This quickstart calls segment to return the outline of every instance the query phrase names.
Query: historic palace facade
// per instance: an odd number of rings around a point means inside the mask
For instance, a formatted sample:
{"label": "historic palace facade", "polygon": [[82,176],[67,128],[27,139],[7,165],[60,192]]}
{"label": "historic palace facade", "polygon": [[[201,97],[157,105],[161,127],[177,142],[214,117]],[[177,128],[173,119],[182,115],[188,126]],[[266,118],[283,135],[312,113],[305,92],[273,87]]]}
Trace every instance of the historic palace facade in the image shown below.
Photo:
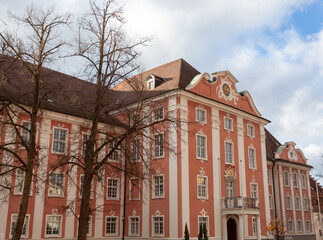
{"label": "historic palace facade", "polygon": [[[101,181],[94,179],[91,206],[96,209],[92,212],[88,228],[88,237],[95,239],[120,239],[123,235],[128,239],[146,239],[151,238],[182,239],[186,222],[192,238],[197,238],[200,224],[205,222],[210,239],[272,239],[265,227],[276,218],[283,222],[286,239],[315,239],[313,224],[311,198],[309,180],[309,166],[301,150],[297,149],[294,142],[280,143],[264,128],[270,121],[261,116],[248,91],[238,91],[236,87],[238,80],[228,71],[216,72],[212,74],[201,73],[182,59],[179,59],[142,73],[139,81],[145,86],[145,91],[150,93],[147,101],[159,102],[150,106],[155,118],[162,119],[166,116],[171,116],[179,121],[181,125],[164,124],[148,138],[141,138],[138,145],[151,152],[143,155],[143,159],[135,157],[137,164],[148,163],[155,166],[154,171],[149,171],[143,179],[135,178],[125,180],[123,172],[106,171]],[[65,172],[51,172],[50,167],[60,156],[77,152],[82,153],[82,143],[86,137],[86,130],[83,124],[88,121],[83,113],[74,109],[72,100],[63,102],[64,98],[52,97],[43,108],[38,124],[37,140],[41,148],[39,155],[43,157],[42,170],[48,177],[48,184],[42,181],[34,181],[22,236],[29,239],[57,238],[62,239],[72,239],[77,237],[77,225],[82,187],[82,172],[76,172],[73,185]],[[10,239],[15,224],[22,192],[22,184],[24,173],[18,169],[12,173],[11,183],[12,193],[0,204],[0,233],[3,239]],[[125,92],[132,91],[127,80],[118,84],[114,89],[114,93],[129,97]],[[76,88],[85,82],[53,71],[55,78],[66,78]],[[5,143],[7,138],[11,137],[6,125],[1,126],[1,143]],[[122,164],[123,158],[121,153],[112,156],[111,161]],[[18,122],[28,123],[28,117],[19,114]],[[114,131],[120,131],[113,124],[101,123]],[[1,121],[6,121],[6,112],[0,112]],[[72,140],[72,133],[78,132],[77,138]],[[0,151],[0,163],[5,156]],[[132,183],[123,188],[126,180]],[[17,74],[12,78],[20,78]]]}

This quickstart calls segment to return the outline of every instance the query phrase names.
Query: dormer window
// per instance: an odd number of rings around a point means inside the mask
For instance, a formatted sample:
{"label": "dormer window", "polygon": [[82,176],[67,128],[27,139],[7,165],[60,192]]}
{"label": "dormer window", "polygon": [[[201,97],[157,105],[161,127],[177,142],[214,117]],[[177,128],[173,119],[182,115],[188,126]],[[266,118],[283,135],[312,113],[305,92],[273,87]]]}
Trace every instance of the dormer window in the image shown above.
{"label": "dormer window", "polygon": [[147,78],[147,90],[152,90],[159,86],[163,81],[163,78],[157,76],[152,74],[150,74]]}

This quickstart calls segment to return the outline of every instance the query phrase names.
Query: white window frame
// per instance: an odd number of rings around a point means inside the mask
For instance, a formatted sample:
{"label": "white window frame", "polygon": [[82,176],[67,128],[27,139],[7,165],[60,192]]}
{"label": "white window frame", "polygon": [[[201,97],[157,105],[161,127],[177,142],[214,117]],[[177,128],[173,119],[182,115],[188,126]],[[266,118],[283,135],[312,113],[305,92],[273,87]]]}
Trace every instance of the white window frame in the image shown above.
{"label": "white window frame", "polygon": [[[255,129],[254,125],[250,124],[247,124],[247,135],[252,138],[255,138]],[[252,129],[251,133],[250,133],[249,129]]]}
{"label": "white window frame", "polygon": [[[225,130],[233,132],[233,118],[228,117],[224,116],[224,128]],[[227,121],[231,123],[231,127],[230,125],[231,128],[229,128],[225,125],[228,125],[226,123]]]}
{"label": "white window frame", "polygon": [[[61,215],[46,215],[46,221],[44,234],[45,238],[54,237],[61,237],[62,231],[62,224],[63,216]],[[47,225],[49,220],[48,218],[51,217],[60,217],[59,228],[59,233],[57,234],[47,234]]]}
{"label": "white window frame", "polygon": [[292,176],[293,184],[294,188],[298,188],[298,174],[295,172],[293,172]]}
{"label": "white window frame", "polygon": [[[207,122],[207,111],[205,109],[198,107],[196,107],[196,122],[203,123],[201,124],[206,124]],[[198,112],[204,113],[201,115],[204,116],[204,121],[203,119],[199,119],[199,116],[201,116]]]}
{"label": "white window frame", "polygon": [[[256,154],[256,149],[252,147],[248,147],[248,151],[249,163],[249,168],[255,170],[257,169]],[[254,156],[253,157],[254,166],[251,166],[251,158],[250,151],[253,151]]]}
{"label": "white window frame", "polygon": [[[82,194],[83,190],[82,191],[83,185],[82,177],[83,178],[84,178],[84,174],[80,174],[79,181],[80,179],[79,192],[79,198],[82,198]],[[94,178],[92,178],[91,185],[91,191],[90,198],[93,199],[94,185]]]}
{"label": "white window frame", "polygon": [[[22,125],[24,124],[28,124],[27,129],[29,129],[30,131],[31,126],[31,122],[25,121],[21,121],[21,126],[24,126],[22,127],[21,128],[20,135],[22,140],[23,138],[28,144],[30,137],[30,132],[24,128],[26,128],[27,127]],[[23,145],[20,145],[20,148],[24,148]],[[37,137],[37,134],[36,135]],[[37,143],[37,140],[36,141]]]}
{"label": "white window frame", "polygon": [[[225,164],[229,164],[234,165],[234,146],[233,142],[227,141],[225,141],[224,144],[225,152],[224,150],[225,154]],[[227,157],[227,151],[226,144],[231,144],[231,154],[230,152],[231,156],[231,162],[226,161],[228,160]]]}
{"label": "white window frame", "polygon": [[205,221],[206,225],[208,236],[210,235],[209,226],[209,216],[206,216],[198,215],[198,232],[199,234],[200,224],[205,222],[200,220],[202,219],[199,218],[206,218],[206,223]]}
{"label": "white window frame", "polygon": [[[61,172],[51,172],[53,173],[49,173],[48,180],[48,197],[59,197],[64,198],[65,192],[65,174]],[[62,175],[62,193],[61,195],[53,194],[50,193],[50,178],[51,174],[57,174]],[[57,183],[56,181],[55,184]]]}
{"label": "white window frame", "polygon": [[[119,149],[118,149],[121,145],[120,143],[119,147],[115,149],[109,157],[108,160],[109,162],[113,162],[118,163],[120,162],[121,154]],[[117,143],[117,140],[112,140],[108,145],[108,148],[109,154]]]}
{"label": "white window frame", "polygon": [[[165,231],[165,222],[164,215],[153,215],[152,218],[152,236],[157,237],[164,237]],[[163,228],[163,232],[161,234],[160,232],[156,233],[155,224],[155,218],[162,218],[162,221],[158,221],[159,224],[162,224]]]}
{"label": "white window frame", "polygon": [[[107,177],[107,185],[106,190],[107,188],[106,199],[109,200],[119,200],[120,194],[119,195],[120,187],[120,179],[118,178]],[[115,197],[109,197],[109,187],[111,187],[113,191],[113,189],[116,189],[117,196]],[[109,186],[109,180],[117,181],[117,186]]]}
{"label": "white window frame", "polygon": [[[207,160],[207,136],[202,134],[196,134],[196,155],[197,159]],[[205,142],[204,140],[205,147],[204,145],[204,158],[203,156],[199,156],[198,152],[199,154],[199,152],[202,153],[200,149],[200,151],[198,151],[199,147],[201,149],[203,149],[203,146],[199,146],[198,143],[198,139],[199,137],[204,138]]]}
{"label": "white window frame", "polygon": [[272,185],[272,176],[271,169],[267,169],[268,184],[268,185]]}
{"label": "white window frame", "polygon": [[[290,181],[289,172],[287,171],[283,171],[284,181],[284,186],[289,187],[290,185]],[[287,181],[288,185],[286,183],[286,179]],[[286,178],[286,174],[287,174],[287,178]]]}
{"label": "white window frame", "polygon": [[308,200],[305,196],[303,199],[304,211],[308,211],[309,210],[309,206],[308,208],[309,204],[308,206],[309,202]]}
{"label": "white window frame", "polygon": [[294,228],[293,221],[292,220],[288,220],[288,231],[289,233],[293,233],[294,232]]}
{"label": "white window frame", "polygon": [[[156,174],[158,175],[153,175],[152,178],[152,198],[155,199],[161,198],[165,198],[165,179],[164,174]],[[162,177],[163,181],[163,190],[162,195],[156,195],[155,188],[155,178],[157,177]],[[161,185],[160,182],[159,185]]]}
{"label": "white window frame", "polygon": [[[69,129],[60,127],[53,127],[52,134],[52,154],[65,155],[67,154],[67,146],[69,135]],[[64,144],[65,144],[64,148],[64,152],[55,151],[54,148],[54,144],[55,140],[54,138],[55,134],[54,133],[56,129],[60,131],[66,131],[66,134]],[[61,140],[56,140],[56,141],[60,142],[64,142]]]}
{"label": "white window frame", "polygon": [[[36,136],[35,138],[36,144],[37,146],[38,138],[38,133],[39,125],[40,124],[36,123]],[[29,121],[23,120],[21,121],[21,125],[22,127],[24,123],[27,123],[29,126],[29,131],[31,127],[31,122]],[[21,129],[20,133],[22,139],[23,135],[24,137],[26,133],[23,134],[23,131],[26,131],[25,129],[21,127],[20,129]],[[27,144],[30,137],[30,132],[27,131],[27,142]],[[23,145],[21,144],[19,144],[19,148],[21,149],[25,149]],[[1,137],[1,133],[0,131],[0,135]],[[1,120],[1,115],[0,118]],[[0,127],[1,128],[1,124]],[[0,130],[1,132],[1,129]]]}
{"label": "white window frame", "polygon": [[[253,199],[259,199],[259,194],[258,183],[250,183],[250,197]],[[254,193],[254,190],[255,190],[256,197],[255,198],[253,197]],[[256,188],[256,189],[253,189],[253,186],[257,187]]]}
{"label": "white window frame", "polygon": [[302,232],[302,222],[303,221],[299,220],[297,222],[297,232]]}
{"label": "white window frame", "polygon": [[301,201],[300,197],[296,196],[295,199],[295,209],[299,211],[301,210]]}
{"label": "white window frame", "polygon": [[[118,236],[119,221],[119,217],[117,216],[106,216],[105,219],[105,236]],[[107,222],[108,218],[112,218],[116,219],[116,223],[115,221],[116,224],[115,228],[116,232],[114,233],[107,233]]]}
{"label": "white window frame", "polygon": [[141,138],[137,137],[132,139],[130,145],[131,143],[131,150],[132,154],[131,158],[131,162],[140,162],[141,160]]}
{"label": "white window frame", "polygon": [[[138,216],[129,216],[128,223],[129,221],[128,235],[131,236],[140,236],[140,217]],[[130,230],[132,230],[132,222],[131,220],[134,219],[138,219],[138,232],[136,233],[134,233]]]}
{"label": "white window frame", "polygon": [[[140,181],[140,178],[136,177],[132,177],[134,178],[130,178],[129,181],[129,200],[140,200],[141,197],[140,192],[140,183],[141,185]],[[138,185],[139,183],[138,189],[139,197],[137,198],[132,198],[132,193],[131,195],[133,185],[132,182],[134,180],[138,180]]]}
{"label": "white window frame", "polygon": [[[208,198],[208,178],[209,177],[205,176],[198,175],[197,178],[197,197],[198,199],[207,200]],[[204,181],[207,183],[204,185],[199,183],[199,178],[204,178]],[[205,196],[199,195],[200,192],[202,193],[202,188],[205,187]],[[200,190],[199,192],[199,188],[201,188],[201,192]]]}
{"label": "white window frame", "polygon": [[[23,225],[27,224],[26,225],[25,230],[25,234],[21,234],[21,238],[28,238],[30,218],[30,214],[26,214],[25,217],[24,223]],[[14,226],[15,224],[14,228],[16,226],[17,218],[18,218],[18,214],[11,214],[10,231],[10,239],[13,236],[12,233],[14,231],[13,226],[14,218],[16,218],[16,220]]]}
{"label": "white window frame", "polygon": [[[153,107],[152,114],[153,122],[158,122],[163,120],[165,116],[164,115],[164,106],[159,106],[154,108]],[[156,117],[156,116],[158,116],[157,120]]]}
{"label": "white window frame", "polygon": [[[93,218],[92,215],[89,215],[88,228],[89,232],[87,234],[88,237],[92,237],[92,231],[93,225],[92,226],[93,221],[92,223]],[[76,228],[77,232],[77,237],[78,235],[78,233],[79,221],[77,221],[77,230]],[[78,217],[79,219],[79,214]]]}
{"label": "white window frame", "polygon": [[82,147],[81,151],[82,157],[85,157],[86,149],[86,144],[89,139],[90,135],[89,133],[83,132],[82,135]]}
{"label": "white window frame", "polygon": [[[153,76],[152,78],[147,81],[147,90],[153,90],[155,87],[155,80]],[[152,83],[151,85],[149,84]]]}
{"label": "white window frame", "polygon": [[252,217],[252,233],[254,236],[257,235],[257,221],[255,217]]}
{"label": "white window frame", "polygon": [[[286,209],[288,210],[292,210],[292,204],[291,200],[292,202],[291,196],[287,195],[286,198]],[[290,201],[287,201],[287,197],[289,200]]]}
{"label": "white window frame", "polygon": [[306,232],[310,232],[310,222],[311,221],[307,220],[305,222],[305,230]]}
{"label": "white window frame", "polygon": [[[152,135],[154,136],[153,143],[153,149],[154,155],[153,153],[154,159],[163,158],[164,158],[165,152],[165,137],[164,133],[160,133]],[[157,135],[159,138],[159,140],[161,143],[160,139],[162,135],[162,144],[156,145],[156,139]],[[156,147],[158,147],[158,151],[156,151]],[[161,153],[162,150],[162,155]],[[155,154],[158,153],[157,155]]]}
{"label": "white window frame", "polygon": [[306,189],[306,178],[304,174],[301,174],[301,175],[302,189]]}

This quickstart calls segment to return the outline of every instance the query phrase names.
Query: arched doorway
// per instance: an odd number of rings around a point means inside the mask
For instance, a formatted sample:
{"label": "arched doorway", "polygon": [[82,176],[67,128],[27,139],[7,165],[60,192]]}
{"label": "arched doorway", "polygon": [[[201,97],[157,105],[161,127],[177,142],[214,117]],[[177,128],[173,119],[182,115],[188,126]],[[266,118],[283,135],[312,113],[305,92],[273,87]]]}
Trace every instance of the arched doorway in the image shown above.
{"label": "arched doorway", "polygon": [[239,239],[237,237],[237,226],[236,222],[233,218],[229,218],[227,222],[227,232],[228,240],[235,240]]}

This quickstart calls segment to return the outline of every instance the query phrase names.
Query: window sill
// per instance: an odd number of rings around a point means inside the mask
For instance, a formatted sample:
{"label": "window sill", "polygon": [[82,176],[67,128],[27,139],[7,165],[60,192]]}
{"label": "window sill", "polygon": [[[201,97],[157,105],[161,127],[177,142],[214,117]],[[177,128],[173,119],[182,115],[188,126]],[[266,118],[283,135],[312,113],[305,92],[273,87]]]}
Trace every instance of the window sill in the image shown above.
{"label": "window sill", "polygon": [[153,196],[152,198],[153,200],[156,199],[165,199],[165,196]]}

